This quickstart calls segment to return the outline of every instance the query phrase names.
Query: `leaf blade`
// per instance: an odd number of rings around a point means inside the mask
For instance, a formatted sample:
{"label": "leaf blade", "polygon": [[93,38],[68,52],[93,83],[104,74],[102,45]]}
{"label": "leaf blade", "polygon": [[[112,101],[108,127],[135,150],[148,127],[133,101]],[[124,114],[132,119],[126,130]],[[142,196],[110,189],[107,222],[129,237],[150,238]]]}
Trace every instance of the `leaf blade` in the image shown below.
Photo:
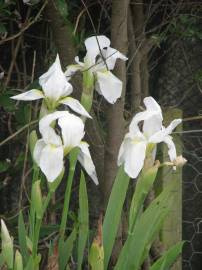
{"label": "leaf blade", "polygon": [[89,215],[88,202],[88,198],[86,186],[85,179],[83,172],[81,172],[80,184],[79,193],[79,229],[78,248],[78,261],[77,270],[81,270],[84,254],[84,250],[86,245],[87,240],[89,231]]}
{"label": "leaf blade", "polygon": [[129,183],[129,176],[125,174],[124,168],[125,167],[121,166],[118,171],[112,190],[104,219],[103,228],[103,235],[104,257],[104,261],[105,269],[108,269],[107,268],[112,251],[116,236],[118,230],[119,222],[120,224],[122,210],[126,195]]}

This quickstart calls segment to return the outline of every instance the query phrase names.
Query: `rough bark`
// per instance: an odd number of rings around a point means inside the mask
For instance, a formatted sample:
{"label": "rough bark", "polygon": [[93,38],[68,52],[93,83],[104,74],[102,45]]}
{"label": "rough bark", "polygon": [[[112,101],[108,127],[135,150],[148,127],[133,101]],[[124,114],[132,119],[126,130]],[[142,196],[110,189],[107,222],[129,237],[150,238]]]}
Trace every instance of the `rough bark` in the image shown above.
{"label": "rough bark", "polygon": [[[114,73],[123,83],[123,87],[122,94],[121,98],[113,105],[108,106],[107,116],[108,132],[106,140],[105,160],[104,183],[103,189],[104,193],[104,198],[105,202],[106,202],[111,190],[112,185],[117,171],[117,160],[119,148],[124,134],[124,105],[125,101],[126,81],[126,63],[122,61],[118,61]],[[112,46],[127,56],[128,46],[127,26],[128,10],[129,0],[121,1],[123,0],[112,0],[112,8],[111,31],[111,38]]]}
{"label": "rough bark", "polygon": [[151,39],[146,37],[145,32],[145,25],[144,2],[140,3],[137,1],[130,7],[128,20],[129,42],[130,62],[131,60],[130,67],[130,82],[131,104],[131,109],[132,115],[140,110],[140,106],[143,98],[149,94],[149,83],[148,60],[148,55],[150,51],[154,44],[154,41]]}
{"label": "rough bark", "polygon": [[96,170],[100,184],[102,185],[104,169],[104,142],[101,136],[100,131],[100,127],[95,114],[94,113],[92,109],[91,114],[92,118],[93,116],[93,120],[87,120],[86,125],[87,135],[87,139],[90,145],[92,154],[93,152],[93,158],[94,162],[96,165]]}
{"label": "rough bark", "polygon": [[141,69],[142,61],[142,45],[145,39],[144,27],[145,25],[145,18],[143,9],[144,5],[143,0],[141,4],[137,1],[133,2],[135,3],[131,7],[131,29],[133,32],[133,36],[129,35],[135,40],[131,40],[132,46],[133,46],[132,50],[133,60],[131,68],[131,74],[132,72],[131,81],[131,98],[132,112],[138,112],[142,99],[143,86],[142,83],[144,79],[141,72],[144,67]]}
{"label": "rough bark", "polygon": [[129,10],[128,24],[129,40],[129,53],[131,61],[132,61],[130,69],[130,83],[131,103],[131,109],[132,113],[137,112],[141,103],[141,76],[140,72],[141,56],[140,48],[139,50],[135,34],[133,21],[132,14],[131,10]]}
{"label": "rough bark", "polygon": [[64,66],[71,64],[74,62],[74,58],[76,54],[76,52],[73,40],[73,35],[71,30],[68,24],[64,22],[64,20],[57,9],[55,4],[53,0],[49,0],[45,10],[45,14],[50,24],[54,38],[54,41],[58,50],[58,52],[61,58],[61,60]]}

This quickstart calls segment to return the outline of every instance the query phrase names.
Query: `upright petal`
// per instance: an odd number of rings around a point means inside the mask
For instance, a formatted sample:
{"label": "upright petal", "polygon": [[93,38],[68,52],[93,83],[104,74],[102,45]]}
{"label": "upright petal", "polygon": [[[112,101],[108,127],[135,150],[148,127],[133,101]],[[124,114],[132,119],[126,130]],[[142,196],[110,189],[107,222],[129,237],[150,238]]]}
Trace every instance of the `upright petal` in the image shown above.
{"label": "upright petal", "polygon": [[39,130],[46,144],[61,145],[62,143],[60,136],[56,134],[55,130],[51,127],[52,122],[63,116],[68,116],[69,112],[65,111],[56,111],[56,112],[49,114],[45,116],[40,120],[39,125]]}
{"label": "upright petal", "polygon": [[74,111],[79,114],[84,116],[88,118],[92,118],[89,114],[81,104],[79,101],[71,97],[67,97],[65,98],[61,100],[60,99],[60,103],[68,106]]}
{"label": "upright petal", "polygon": [[53,182],[60,174],[62,172],[63,166],[63,148],[62,146],[56,147],[52,145],[49,144],[45,146],[41,152],[40,163],[40,168],[45,175],[47,179],[49,182]]}
{"label": "upright petal", "polygon": [[149,138],[154,134],[162,129],[162,120],[160,116],[158,115],[160,114],[153,114],[152,116],[147,119],[144,120],[143,127],[143,132],[146,137]]}
{"label": "upright petal", "polygon": [[170,137],[169,135],[165,137],[163,141],[167,144],[168,148],[168,154],[171,161],[174,161],[175,160],[177,156],[176,152],[176,148],[171,136]]}
{"label": "upright petal", "polygon": [[104,71],[106,72],[98,72],[96,73],[97,77],[95,88],[99,94],[102,94],[107,101],[112,104],[114,104],[117,100],[117,99],[121,97],[122,89],[122,81],[120,80],[109,71]]}
{"label": "upright petal", "polygon": [[[148,121],[153,117],[157,115],[158,113],[154,111],[145,110],[145,111],[137,113],[133,118],[129,127],[130,132],[134,134],[139,131],[139,127],[138,124],[142,121],[147,121],[148,119]],[[143,132],[144,130],[145,129],[147,128],[143,128]]]}
{"label": "upright petal", "polygon": [[144,134],[148,137],[150,137],[155,133],[158,131],[160,131],[162,127],[162,119],[163,121],[162,111],[160,105],[155,101],[153,97],[149,96],[150,97],[145,97],[143,101],[145,105],[147,111],[151,113],[151,117],[150,117],[146,119],[145,120],[143,124],[143,130]]}
{"label": "upright petal", "polygon": [[113,70],[117,59],[122,59],[120,60],[126,61],[128,58],[117,50],[113,48],[109,47],[107,48],[102,51],[102,55],[105,59],[107,67],[109,70]]}
{"label": "upright petal", "polygon": [[84,134],[84,124],[80,118],[70,113],[69,113],[64,116],[65,117],[60,117],[58,121],[58,125],[60,126],[62,134],[64,148],[70,149],[79,145],[82,138],[83,138]]}
{"label": "upright petal", "polygon": [[93,36],[85,40],[85,45],[87,52],[85,59],[85,60],[89,62],[89,64],[95,64],[96,56],[100,54],[103,49],[103,48],[111,46],[110,45],[110,41],[106,36],[102,35],[100,36]]}
{"label": "upright petal", "polygon": [[146,141],[144,141],[134,142],[133,140],[126,138],[128,139],[124,140],[122,144],[119,152],[118,163],[120,165],[124,163],[124,168],[126,173],[132,178],[136,178],[139,174],[142,168],[143,168],[146,151]]}
{"label": "upright petal", "polygon": [[41,85],[46,97],[50,99],[57,100],[70,94],[71,94],[73,90],[72,86],[67,80],[61,68],[60,60],[58,54],[55,61],[52,65],[47,72],[40,77],[39,80],[40,85]]}
{"label": "upright petal", "polygon": [[144,121],[143,126],[143,132],[149,137],[159,130],[161,130],[163,117],[162,118],[162,113],[161,108],[157,102],[151,97],[145,97],[143,101],[145,105],[146,109],[145,111],[137,113],[133,118],[133,119],[130,126],[130,131],[134,133],[139,129],[138,126],[139,122]]}
{"label": "upright petal", "polygon": [[162,111],[160,106],[155,100],[153,97],[149,96],[150,97],[145,97],[143,101],[147,110],[151,111],[155,111],[159,113],[159,116],[160,114],[162,119],[163,119],[162,115]]}
{"label": "upright petal", "polygon": [[149,138],[149,142],[155,143],[159,143],[163,141],[164,141],[164,139],[167,135],[171,134],[174,129],[175,129],[177,125],[178,125],[183,121],[180,119],[177,119],[173,120],[167,128],[161,128],[163,129],[159,131],[154,134]]}
{"label": "upright petal", "polygon": [[94,164],[91,157],[89,150],[89,145],[85,142],[81,142],[79,146],[81,150],[78,156],[78,159],[79,161],[86,171],[88,175],[89,175],[96,185],[99,185],[98,180]]}
{"label": "upright petal", "polygon": [[38,100],[39,99],[44,98],[44,96],[42,92],[41,91],[36,89],[31,89],[33,90],[30,90],[26,92],[16,95],[11,97],[11,99],[26,101]]}

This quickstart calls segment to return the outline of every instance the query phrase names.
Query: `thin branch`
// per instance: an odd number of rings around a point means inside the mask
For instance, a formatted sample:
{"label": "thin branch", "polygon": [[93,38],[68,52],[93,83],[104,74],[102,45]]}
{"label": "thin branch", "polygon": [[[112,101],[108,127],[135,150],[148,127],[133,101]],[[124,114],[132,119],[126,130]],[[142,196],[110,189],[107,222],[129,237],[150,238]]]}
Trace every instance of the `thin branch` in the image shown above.
{"label": "thin branch", "polygon": [[0,147],[4,145],[6,143],[11,140],[19,134],[28,128],[32,125],[36,124],[38,121],[39,120],[35,120],[27,124],[14,133],[10,136],[6,138],[6,139],[1,142],[0,143]]}
{"label": "thin branch", "polygon": [[37,14],[34,18],[33,20],[32,20],[23,28],[17,33],[11,36],[0,41],[0,45],[8,41],[15,39],[21,35],[23,33],[32,25],[35,23],[36,23],[44,9],[48,2],[48,0],[46,0]]}
{"label": "thin branch", "polygon": [[7,86],[9,83],[11,78],[12,70],[13,72],[13,67],[14,67],[17,55],[20,48],[20,45],[22,40],[22,36],[21,35],[18,39],[17,43],[12,56],[12,60],[9,68],[7,77],[5,82],[5,86]]}

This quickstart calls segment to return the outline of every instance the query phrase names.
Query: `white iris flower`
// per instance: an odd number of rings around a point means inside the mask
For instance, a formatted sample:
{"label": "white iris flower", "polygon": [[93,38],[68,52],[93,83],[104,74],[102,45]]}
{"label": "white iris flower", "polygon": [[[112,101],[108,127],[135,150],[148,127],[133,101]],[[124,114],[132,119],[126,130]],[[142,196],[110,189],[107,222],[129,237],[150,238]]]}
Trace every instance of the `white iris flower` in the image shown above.
{"label": "white iris flower", "polygon": [[[161,142],[165,142],[168,147],[168,154],[172,162],[176,159],[176,149],[171,136],[170,135],[177,125],[183,121],[180,119],[174,119],[166,129],[162,124],[163,117],[161,109],[157,102],[151,97],[146,97],[144,100],[146,110],[135,115],[129,127],[129,132],[126,134],[119,151],[118,162],[119,166],[124,163],[124,168],[127,174],[132,178],[136,178],[140,172],[143,167],[147,149],[151,146],[153,150],[154,159],[155,159],[156,149],[156,144]],[[142,131],[140,130],[139,123],[143,121]]]}
{"label": "white iris flower", "polygon": [[110,41],[106,36],[100,35],[102,36],[93,36],[85,40],[85,45],[87,52],[83,62],[80,62],[78,56],[74,58],[77,64],[78,65],[72,65],[68,66],[65,73],[67,77],[69,77],[74,74],[77,70],[81,70],[93,74],[95,77],[95,88],[99,94],[103,95],[106,100],[110,103],[115,103],[117,99],[121,96],[122,88],[122,81],[120,80],[114,75],[109,70],[113,70],[117,59],[120,59],[125,61],[128,59],[124,55],[115,49],[110,47]]}
{"label": "white iris flower", "polygon": [[[66,111],[57,111],[42,118],[39,123],[39,130],[42,136],[42,139],[39,139],[36,144],[34,150],[34,158],[36,162],[40,168],[47,178],[48,182],[52,182],[59,176],[63,169],[64,164],[62,159],[75,147],[79,147],[81,151],[78,156],[78,160],[95,183],[98,184],[98,181],[95,169],[95,167],[91,158],[87,143],[82,141],[85,133],[84,130],[84,124],[82,120],[78,117]],[[60,131],[61,136],[56,133],[56,130],[52,127],[55,123],[56,120]]]}
{"label": "white iris flower", "polygon": [[69,96],[73,90],[72,86],[67,80],[65,75],[62,70],[58,54],[55,61],[51,66],[47,72],[42,75],[39,79],[39,83],[42,87],[42,91],[37,89],[33,89],[21,94],[11,97],[13,99],[18,100],[29,101],[41,99],[45,99],[45,102],[49,110],[50,109],[55,109],[59,104],[63,104],[69,106],[72,110],[81,115],[91,118],[88,113],[80,103],[79,101]]}

